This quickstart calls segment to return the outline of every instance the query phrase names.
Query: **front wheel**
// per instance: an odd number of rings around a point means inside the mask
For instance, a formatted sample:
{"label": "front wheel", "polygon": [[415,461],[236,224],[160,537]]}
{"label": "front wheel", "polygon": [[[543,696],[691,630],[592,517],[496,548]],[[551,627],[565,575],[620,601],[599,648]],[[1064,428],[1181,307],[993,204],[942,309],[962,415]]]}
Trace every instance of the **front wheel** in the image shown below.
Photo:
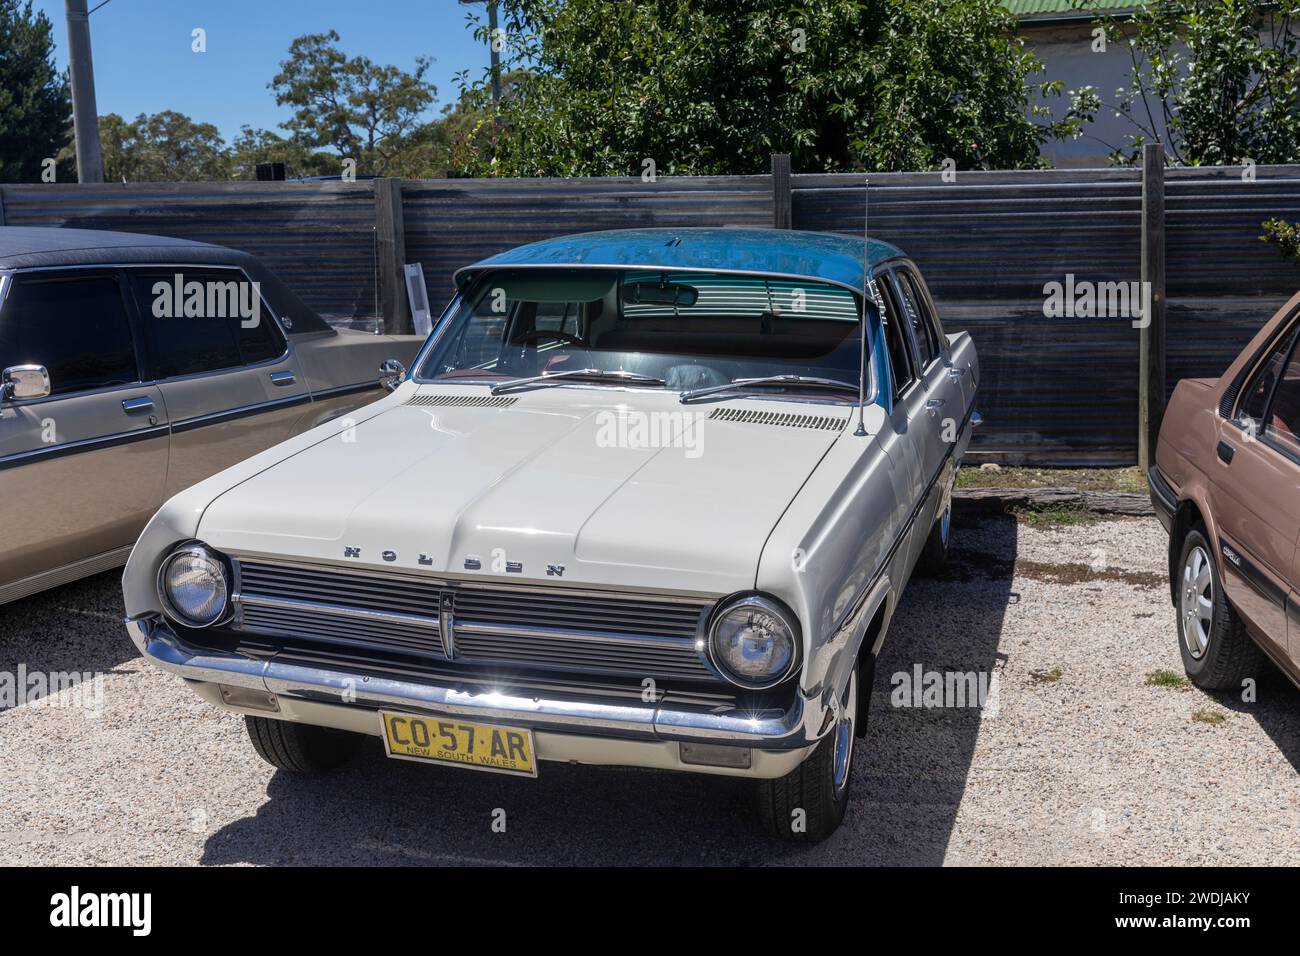
{"label": "front wheel", "polygon": [[943,570],[947,562],[951,533],[951,503],[949,502],[935,521],[917,562],[917,571],[926,575],[936,574]]}
{"label": "front wheel", "polygon": [[276,768],[299,774],[317,773],[333,769],[347,762],[355,753],[364,739],[363,735],[331,728],[282,720],[246,715],[246,727],[253,747],[261,758]]}
{"label": "front wheel", "polygon": [[1188,532],[1181,549],[1176,586],[1178,616],[1177,625],[1181,655],[1187,676],[1195,685],[1208,690],[1240,689],[1243,680],[1255,673],[1261,661],[1261,654],[1224,594],[1220,576],[1204,529],[1198,526]]}
{"label": "front wheel", "polygon": [[858,669],[855,665],[842,702],[841,717],[832,729],[820,742],[810,757],[784,777],[759,782],[756,789],[757,816],[761,824],[772,836],[796,842],[820,843],[832,834],[843,820],[851,788],[858,687]]}

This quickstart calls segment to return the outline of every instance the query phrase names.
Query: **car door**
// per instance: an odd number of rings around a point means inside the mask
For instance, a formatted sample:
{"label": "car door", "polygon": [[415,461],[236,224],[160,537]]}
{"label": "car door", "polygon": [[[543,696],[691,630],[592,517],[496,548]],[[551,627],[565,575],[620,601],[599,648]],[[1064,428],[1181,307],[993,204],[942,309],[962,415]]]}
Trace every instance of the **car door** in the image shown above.
{"label": "car door", "polygon": [[[905,516],[912,517],[920,501],[923,483],[917,436],[924,432],[926,416],[923,388],[917,378],[916,361],[911,349],[895,288],[887,274],[875,278],[874,282],[889,368],[889,423],[894,436],[882,437],[882,445],[894,465],[892,473],[896,482],[895,496],[906,503]],[[904,559],[903,568],[910,570],[924,538],[919,543],[914,523],[900,547]]]}
{"label": "car door", "polygon": [[933,321],[905,265],[892,270],[889,276],[901,313],[917,371],[917,396],[914,401],[919,413],[912,435],[920,470],[918,490],[920,496],[915,533],[918,554],[934,522],[947,509],[952,483],[952,451],[962,424],[964,409],[961,387],[948,372],[942,347]]}
{"label": "car door", "polygon": [[[104,568],[120,562],[142,528],[162,502],[168,462],[169,439],[166,412],[158,387],[142,383],[138,343],[120,273],[112,269],[49,269],[17,274],[9,278],[0,313],[0,366],[41,365],[49,375],[49,395],[39,398],[3,401],[0,406],[0,586],[95,559]],[[77,576],[73,574],[23,586],[24,593]]]}
{"label": "car door", "polygon": [[171,459],[166,487],[168,496],[288,438],[304,404],[311,400],[307,384],[294,367],[292,348],[257,286],[238,269],[207,266],[146,267],[128,271],[146,337],[149,364],[172,421]]}
{"label": "car door", "polygon": [[1215,459],[1211,463],[1211,506],[1218,526],[1218,561],[1228,598],[1249,623],[1285,657],[1288,653],[1286,598],[1296,583],[1291,579],[1300,527],[1300,404],[1300,370],[1295,353],[1296,330],[1285,330],[1248,380],[1231,418],[1220,419]]}

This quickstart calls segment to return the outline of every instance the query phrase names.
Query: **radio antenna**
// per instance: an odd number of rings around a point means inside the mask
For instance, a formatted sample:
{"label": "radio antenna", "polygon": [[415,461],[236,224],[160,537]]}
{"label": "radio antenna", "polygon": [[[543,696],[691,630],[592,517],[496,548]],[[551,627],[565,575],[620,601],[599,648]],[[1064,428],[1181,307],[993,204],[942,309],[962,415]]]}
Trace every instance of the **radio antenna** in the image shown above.
{"label": "radio antenna", "polygon": [[862,326],[860,340],[860,366],[858,424],[854,433],[855,437],[865,437],[867,433],[864,422],[865,391],[866,385],[866,362],[869,322],[867,306],[867,298],[872,292],[871,260],[869,242],[869,177],[864,182],[864,289],[862,309]]}

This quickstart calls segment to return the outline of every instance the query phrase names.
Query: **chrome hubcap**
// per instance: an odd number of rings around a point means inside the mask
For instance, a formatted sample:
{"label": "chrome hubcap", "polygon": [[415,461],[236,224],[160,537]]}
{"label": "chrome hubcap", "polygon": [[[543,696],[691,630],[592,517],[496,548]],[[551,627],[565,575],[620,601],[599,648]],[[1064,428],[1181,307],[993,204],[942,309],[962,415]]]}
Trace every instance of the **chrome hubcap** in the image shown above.
{"label": "chrome hubcap", "polygon": [[856,709],[857,687],[857,670],[855,666],[843,704],[843,716],[838,720],[834,729],[833,782],[835,792],[838,797],[847,788],[855,738],[854,729],[854,716]]}
{"label": "chrome hubcap", "polygon": [[1213,606],[1213,581],[1209,557],[1204,548],[1198,546],[1189,551],[1183,571],[1180,595],[1180,612],[1184,643],[1193,658],[1200,659],[1206,651],[1211,637]]}

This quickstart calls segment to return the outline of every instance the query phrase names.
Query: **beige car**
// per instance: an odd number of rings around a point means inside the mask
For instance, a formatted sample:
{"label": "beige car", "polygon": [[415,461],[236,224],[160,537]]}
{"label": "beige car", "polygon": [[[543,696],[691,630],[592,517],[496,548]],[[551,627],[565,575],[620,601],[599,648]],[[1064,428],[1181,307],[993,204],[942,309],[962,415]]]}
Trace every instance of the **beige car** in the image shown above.
{"label": "beige car", "polygon": [[172,494],[287,438],[374,400],[403,373],[422,341],[414,336],[381,336],[331,328],[252,256],[221,247],[169,238],[76,229],[0,227],[0,451],[0,604],[123,564],[146,522]]}
{"label": "beige car", "polygon": [[1196,685],[1213,690],[1237,689],[1258,671],[1262,651],[1300,688],[1300,450],[1300,297],[1297,293],[1262,329],[1219,379],[1183,379],[1173,393],[1160,430],[1156,464],[1148,474],[1156,514],[1170,532],[1169,570],[1185,673]]}

